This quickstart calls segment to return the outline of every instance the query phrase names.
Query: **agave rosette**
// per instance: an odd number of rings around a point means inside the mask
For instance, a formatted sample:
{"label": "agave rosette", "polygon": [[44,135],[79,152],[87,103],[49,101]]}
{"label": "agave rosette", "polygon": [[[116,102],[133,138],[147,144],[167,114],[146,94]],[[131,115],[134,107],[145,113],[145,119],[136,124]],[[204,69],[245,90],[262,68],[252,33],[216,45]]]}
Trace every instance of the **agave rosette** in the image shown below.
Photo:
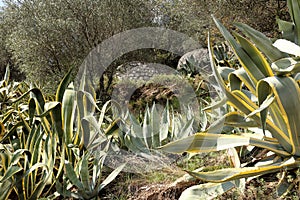
{"label": "agave rosette", "polygon": [[[236,27],[244,34],[242,35],[236,32],[232,34],[222,25],[220,21],[214,18],[214,22],[234,52],[242,68],[223,74],[225,70],[219,66],[215,61],[211,45],[209,44],[211,63],[215,77],[226,97],[227,104],[231,109],[223,118],[213,125],[225,124],[223,125],[243,128],[246,133],[224,135],[206,131],[168,144],[160,148],[166,151],[179,153],[186,152],[198,153],[203,152],[216,151],[238,147],[252,146],[263,151],[252,163],[242,164],[236,155],[233,160],[233,168],[222,169],[210,172],[188,172],[191,176],[211,183],[191,187],[184,192],[180,199],[190,199],[208,194],[217,195],[233,187],[243,185],[241,181],[245,178],[286,170],[297,169],[300,165],[300,93],[299,86],[300,46],[300,18],[300,2],[295,0],[289,0],[288,5],[293,22],[278,20],[279,26],[283,34],[283,38],[274,42],[261,33],[244,24],[236,23]],[[280,185],[278,193],[282,195],[287,188]],[[252,130],[262,130],[263,134],[256,132]],[[216,190],[220,192],[209,193]]]}

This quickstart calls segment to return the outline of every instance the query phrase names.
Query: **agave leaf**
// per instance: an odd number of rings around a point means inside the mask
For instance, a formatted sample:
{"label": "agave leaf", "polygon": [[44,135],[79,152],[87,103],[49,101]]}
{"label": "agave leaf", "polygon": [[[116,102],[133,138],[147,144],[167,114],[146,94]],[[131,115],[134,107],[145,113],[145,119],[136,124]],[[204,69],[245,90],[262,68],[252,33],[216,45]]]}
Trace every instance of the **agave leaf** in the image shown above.
{"label": "agave leaf", "polygon": [[67,178],[71,181],[71,183],[77,187],[79,189],[83,189],[84,187],[82,183],[78,178],[73,167],[70,163],[66,161],[65,166],[66,170],[66,174]]}
{"label": "agave leaf", "polygon": [[4,182],[0,183],[0,199],[1,199],[5,200],[9,198],[10,194],[13,189],[13,185],[11,181],[7,180],[8,181],[2,181]]}
{"label": "agave leaf", "polygon": [[241,90],[242,84],[243,82],[247,88],[253,93],[255,94],[255,85],[254,87],[253,83],[246,72],[243,68],[240,68],[229,74],[229,79],[230,87],[231,91],[237,90]]}
{"label": "agave leaf", "polygon": [[[258,96],[260,101],[261,102],[265,100],[267,95],[271,92],[275,94],[276,100],[278,102],[281,113],[288,128],[288,134],[290,142],[292,149],[290,152],[294,155],[300,155],[300,135],[297,133],[300,128],[299,119],[300,121],[300,113],[294,110],[300,110],[300,94],[298,86],[296,82],[292,78],[286,77],[269,77],[259,82],[258,86],[258,90],[259,94]],[[264,89],[268,88],[270,92],[268,94]],[[283,144],[281,140],[277,138],[279,142]]]}
{"label": "agave leaf", "polygon": [[9,83],[10,75],[10,70],[9,65],[7,65],[4,77],[4,81],[8,84]]}
{"label": "agave leaf", "polygon": [[152,147],[155,147],[160,146],[160,141],[161,143],[159,131],[160,127],[160,116],[154,103],[151,109],[150,118],[150,124],[149,124],[151,131],[151,139]]}
{"label": "agave leaf", "polygon": [[300,63],[298,59],[292,58],[283,58],[271,64],[273,70],[275,71],[278,76],[294,74],[298,74],[296,73],[300,72]]}
{"label": "agave leaf", "polygon": [[[259,69],[253,61],[252,59],[242,47],[238,44],[234,38],[230,33],[223,25],[220,21],[214,18],[213,18],[215,23],[222,34],[228,42],[234,51],[237,57],[244,68],[247,72],[249,76],[255,85],[257,82],[257,81],[265,77],[264,75]],[[271,46],[274,48],[276,47]]]}
{"label": "agave leaf", "polygon": [[0,179],[0,183],[3,183],[7,180],[11,178],[17,173],[23,170],[23,168],[15,165],[13,165],[9,167],[8,168],[5,173],[4,176]]}
{"label": "agave leaf", "polygon": [[233,166],[235,168],[240,168],[241,166],[240,156],[236,149],[237,148],[229,148],[227,151],[230,161],[232,167]]}
{"label": "agave leaf", "polygon": [[228,182],[218,183],[208,183],[197,185],[192,186],[183,191],[179,199],[180,200],[186,200],[205,199],[212,199],[222,194],[235,187],[234,181],[226,181]]}
{"label": "agave leaf", "polygon": [[72,143],[73,137],[73,128],[75,113],[74,115],[75,109],[75,93],[72,83],[70,86],[69,84],[69,89],[66,90],[63,97],[62,104],[62,119],[65,135],[65,140],[66,144],[68,144]]}
{"label": "agave leaf", "polygon": [[250,41],[243,37],[239,34],[236,33],[234,34],[237,40],[250,57],[255,64],[258,69],[267,77],[269,76],[273,76],[273,73],[271,68],[268,62],[263,55]]}
{"label": "agave leaf", "polygon": [[300,4],[298,0],[288,0],[287,2],[289,10],[290,15],[295,27],[294,30],[295,37],[294,42],[299,45],[300,45],[300,18],[299,20],[300,12]]}
{"label": "agave leaf", "polygon": [[229,168],[218,170],[211,171],[207,172],[191,172],[187,171],[190,175],[194,177],[202,180],[205,181],[217,183],[229,181],[238,179],[242,178],[246,178],[255,176],[259,176],[270,173],[274,173],[283,170],[281,169],[285,169],[287,170],[292,169],[296,167],[299,167],[300,163],[299,161],[295,161],[291,162],[287,161],[288,162],[275,163],[277,164],[266,166],[256,167],[234,168]]}
{"label": "agave leaf", "polygon": [[277,23],[280,31],[281,31],[282,35],[283,38],[290,41],[294,41],[295,37],[294,28],[294,24],[291,22],[285,21],[278,18],[276,18]]}
{"label": "agave leaf", "polygon": [[80,174],[79,172],[81,180],[84,187],[83,189],[87,192],[87,191],[91,191],[90,179],[88,165],[88,159],[87,155],[83,155],[83,157],[80,167]]}
{"label": "agave leaf", "polygon": [[229,126],[245,128],[254,127],[258,127],[259,125],[260,124],[251,119],[246,119],[245,116],[238,112],[234,111],[235,112],[230,112],[226,114],[222,117],[216,121],[212,123],[210,127],[208,128],[206,132],[213,133],[221,128],[225,125]]}
{"label": "agave leaf", "polygon": [[100,184],[99,185],[97,189],[98,193],[100,191],[111,182],[112,182],[123,169],[125,167],[126,163],[124,164],[123,164],[118,167],[112,172],[111,173],[107,178],[106,176],[106,179]]}
{"label": "agave leaf", "polygon": [[252,137],[241,136],[237,135],[211,134],[213,133],[197,133],[197,134],[175,141],[167,144],[159,148],[164,151],[172,153],[184,153],[182,152],[195,153],[205,152],[218,151],[223,150],[235,147],[248,145],[255,146],[267,149],[276,153],[282,156],[288,156],[291,154],[288,152],[286,152],[278,142],[274,142],[266,141]]}
{"label": "agave leaf", "polygon": [[102,107],[99,118],[98,123],[100,126],[104,123],[104,119],[107,109],[108,111],[108,107],[111,103],[111,100],[110,100],[106,102]]}
{"label": "agave leaf", "polygon": [[[246,36],[250,38],[251,42],[252,40],[256,46],[268,57],[271,62],[273,62],[279,59],[283,58],[287,56],[285,53],[283,53],[276,48],[272,45],[272,41],[268,38],[262,33],[256,30],[245,24],[239,23],[235,23],[236,27],[238,27]],[[247,62],[247,65],[251,65],[252,64]]]}
{"label": "agave leaf", "polygon": [[193,131],[193,127],[194,119],[190,119],[190,121],[189,119],[181,129],[179,133],[177,135],[176,134],[174,138],[177,139],[186,137],[192,133]]}
{"label": "agave leaf", "polygon": [[[271,95],[268,95],[266,99],[261,103],[259,108],[256,110],[247,115],[246,118],[248,118],[256,114],[257,113],[261,113],[265,110],[274,102],[275,98],[274,94],[269,94]],[[266,114],[262,122],[262,124],[265,124],[266,118]],[[262,116],[261,114],[261,118],[263,118]],[[265,113],[267,114],[266,111]]]}
{"label": "agave leaf", "polygon": [[29,108],[28,110],[29,120],[29,124],[32,125],[34,117],[35,109],[36,111],[36,106],[35,102],[33,98],[30,98],[28,104]]}
{"label": "agave leaf", "polygon": [[229,81],[228,77],[230,73],[234,72],[235,70],[233,68],[225,67],[218,67],[218,71],[224,81],[227,82]]}
{"label": "agave leaf", "polygon": [[[97,122],[97,121],[93,115],[91,115],[84,117],[81,121],[85,128],[84,135],[83,134],[84,139],[84,143],[87,148],[92,144],[95,140],[96,139],[101,143],[106,140],[106,136],[105,138],[103,131],[100,129],[100,125]],[[90,125],[94,128],[95,132],[91,131],[90,127],[87,128],[88,125]],[[86,123],[87,121],[87,125]]]}
{"label": "agave leaf", "polygon": [[69,83],[70,85],[71,77],[71,72],[73,71],[73,67],[72,69],[71,67],[64,77],[60,83],[57,89],[56,94],[56,101],[61,102],[62,102],[63,96],[65,91],[68,87]]}
{"label": "agave leaf", "polygon": [[[252,112],[258,109],[258,106],[242,92],[238,90],[237,90],[230,92],[225,86],[225,84],[220,75],[217,71],[217,67],[213,59],[213,57],[211,53],[212,49],[211,45],[209,45],[209,53],[211,60],[211,64],[214,74],[216,78],[227,98],[228,102],[229,105],[242,112],[246,115],[248,115]],[[280,121],[281,117],[282,117],[278,111],[276,104],[272,109],[273,113],[272,112],[273,117],[276,117],[274,121],[277,122],[276,126],[272,120],[266,119],[266,129],[270,131],[274,137],[278,139],[281,143],[284,148],[287,152],[291,152],[292,151],[292,147],[289,140],[288,133],[284,132],[285,128],[284,130],[284,124],[280,124],[281,122]],[[258,123],[261,123],[261,119],[259,114],[257,113],[251,117],[254,120]],[[262,87],[259,91],[263,91],[266,89]],[[281,130],[280,126],[281,127],[283,128],[282,130]],[[278,128],[278,124],[280,125]],[[261,111],[264,112],[266,111]]]}
{"label": "agave leaf", "polygon": [[163,111],[162,117],[160,123],[160,128],[159,132],[160,136],[159,135],[160,139],[161,140],[159,145],[162,145],[161,142],[165,140],[166,138],[167,140],[169,130],[168,130],[170,122],[170,118],[169,107],[168,101],[167,104]]}
{"label": "agave leaf", "polygon": [[84,102],[86,103],[85,107],[87,112],[89,113],[87,114],[94,113],[94,109],[96,108],[99,112],[100,110],[95,101],[95,97],[90,93],[85,91],[78,91],[78,93],[83,93],[83,98],[88,102]]}
{"label": "agave leaf", "polygon": [[297,56],[300,56],[300,47],[294,43],[284,39],[278,39],[278,41],[277,39],[273,45],[275,47],[281,51],[283,52]]}

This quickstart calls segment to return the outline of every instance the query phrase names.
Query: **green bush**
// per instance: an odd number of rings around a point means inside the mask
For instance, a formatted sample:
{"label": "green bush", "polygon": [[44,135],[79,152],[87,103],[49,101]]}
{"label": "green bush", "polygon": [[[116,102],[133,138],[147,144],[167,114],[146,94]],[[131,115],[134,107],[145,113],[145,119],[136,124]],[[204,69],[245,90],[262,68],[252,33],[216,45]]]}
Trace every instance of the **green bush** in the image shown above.
{"label": "green bush", "polygon": [[[208,198],[222,193],[233,187],[244,188],[245,178],[289,170],[297,170],[300,165],[299,123],[300,119],[300,92],[298,82],[299,73],[300,31],[300,22],[298,17],[300,13],[300,2],[296,0],[289,0],[288,4],[291,16],[292,22],[278,20],[284,39],[280,39],[274,42],[258,31],[242,23],[235,23],[236,26],[247,38],[236,32],[232,35],[218,20],[214,18],[216,25],[233,50],[242,67],[238,69],[228,68],[229,72],[223,71],[224,67],[218,66],[210,44],[209,49],[213,71],[221,89],[225,93],[227,105],[230,106],[229,112],[220,120],[216,122],[213,126],[225,125],[242,128],[243,133],[219,134],[212,132],[203,132],[168,144],[162,147],[164,151],[181,153],[186,151],[195,153],[228,149],[233,168],[222,169],[209,172],[187,172],[194,177],[211,183],[194,186],[184,191],[180,199]],[[278,196],[284,195],[290,188],[286,187],[284,173],[278,184]]]}

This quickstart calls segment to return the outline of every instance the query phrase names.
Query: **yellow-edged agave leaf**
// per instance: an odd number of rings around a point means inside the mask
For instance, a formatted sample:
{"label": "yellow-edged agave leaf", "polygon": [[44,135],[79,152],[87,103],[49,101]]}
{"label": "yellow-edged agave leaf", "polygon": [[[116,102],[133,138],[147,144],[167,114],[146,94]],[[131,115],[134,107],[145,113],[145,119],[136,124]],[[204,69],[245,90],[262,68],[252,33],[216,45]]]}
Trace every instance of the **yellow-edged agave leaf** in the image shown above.
{"label": "yellow-edged agave leaf", "polygon": [[217,132],[225,125],[235,127],[247,128],[252,127],[257,127],[261,125],[254,120],[248,118],[247,120],[245,117],[245,116],[238,112],[229,112],[219,119],[214,122],[207,128],[206,132],[213,133]]}
{"label": "yellow-edged agave leaf", "polygon": [[[274,94],[269,94],[266,98],[260,105],[260,107],[256,110],[247,115],[246,118],[248,118],[256,114],[256,113],[260,113],[267,109],[270,105],[274,102],[275,98]],[[265,122],[266,120],[267,119],[263,120]],[[265,116],[266,118],[266,115]],[[261,117],[262,119],[262,116]]]}
{"label": "yellow-edged agave leaf", "polygon": [[257,68],[267,77],[269,76],[273,76],[273,73],[271,68],[269,64],[261,52],[248,40],[237,33],[234,34],[234,35],[242,47],[247,53],[251,58],[254,63],[255,63]]}
{"label": "yellow-edged agave leaf", "polygon": [[69,83],[70,85],[71,77],[71,73],[73,70],[73,68],[70,68],[69,70],[60,83],[57,89],[56,94],[56,101],[61,102],[62,102],[63,96],[65,91],[68,87]]}
{"label": "yellow-edged agave leaf", "polygon": [[[298,74],[296,73],[300,72],[300,62],[299,58],[292,58],[288,57],[290,58],[283,58],[272,63],[272,68],[276,73],[276,74],[280,76],[283,75]],[[299,51],[300,53],[300,50]]]}
{"label": "yellow-edged agave leaf", "polygon": [[[296,82],[292,78],[286,77],[269,77],[259,82],[258,87],[258,97],[260,101],[264,101],[269,94],[264,91],[263,88],[269,88],[270,92],[274,93],[280,109],[281,113],[283,116],[284,120],[287,125],[288,134],[290,142],[292,146],[291,154],[299,156],[300,154],[300,133],[299,135],[300,125],[300,95],[299,88]],[[278,138],[277,138],[280,143],[283,142]]]}
{"label": "yellow-edged agave leaf", "polygon": [[65,134],[65,141],[67,145],[71,143],[72,143],[73,135],[73,126],[75,114],[74,115],[75,109],[75,103],[76,99],[75,96],[76,94],[74,90],[73,84],[70,84],[68,89],[65,91],[62,102],[62,116],[63,126]]}
{"label": "yellow-edged agave leaf", "polygon": [[227,83],[229,80],[228,78],[229,74],[235,71],[233,68],[225,67],[219,67],[217,68],[219,73],[224,81]]}
{"label": "yellow-edged agave leaf", "polygon": [[4,125],[0,120],[0,141],[2,139],[5,133],[5,129]]}
{"label": "yellow-edged agave leaf", "polygon": [[[259,108],[250,98],[241,91],[237,90],[231,92],[226,86],[225,88],[225,84],[217,70],[217,67],[213,59],[213,57],[211,53],[212,49],[211,45],[209,45],[209,52],[211,59],[211,64],[213,71],[214,74],[222,90],[225,94],[227,98],[228,104],[247,115],[248,115],[253,112]],[[277,112],[273,112],[273,116],[277,118],[274,120],[278,122],[276,125],[270,119],[266,119],[266,129],[270,131],[274,137],[278,139],[281,143],[284,148],[287,152],[291,152],[292,148],[288,135],[286,132],[284,132],[285,129],[281,130],[277,125],[283,122],[279,122],[277,121],[281,119],[282,117],[278,111],[278,108],[276,111],[276,105],[272,108]],[[250,117],[258,123],[261,123],[261,118],[259,112],[254,115]],[[280,125],[284,128],[284,123]],[[262,91],[266,88],[262,88],[261,91]]]}
{"label": "yellow-edged agave leaf", "polygon": [[[238,110],[242,111],[244,114],[248,115],[258,109],[260,108],[250,100],[245,94],[240,91],[233,91],[232,93],[228,93],[228,100],[229,100],[228,104],[229,104]],[[274,137],[281,141],[282,146],[288,151],[286,152],[291,152],[292,146],[291,146],[289,138],[287,134],[278,128],[270,119],[266,118],[266,129],[270,131]],[[260,118],[261,113],[256,113],[250,117],[256,121],[256,122],[261,123],[261,116]],[[259,90],[263,92],[263,89]],[[264,111],[263,111],[261,112],[266,112]]]}
{"label": "yellow-edged agave leaf", "polygon": [[[245,24],[241,23],[235,23],[236,27],[240,29],[257,47],[259,49],[269,58],[271,62],[273,62],[281,58],[283,58],[287,56],[285,53],[283,53],[277,49],[277,48],[272,45],[272,41],[268,38],[262,33],[256,30]],[[250,65],[250,63],[247,63],[247,65]]]}
{"label": "yellow-edged agave leaf", "polygon": [[183,191],[179,199],[180,200],[190,200],[201,199],[205,200],[212,199],[222,194],[235,187],[236,187],[234,181],[227,181],[229,182],[217,183],[207,183],[199,185],[195,185],[190,187]]}
{"label": "yellow-edged agave leaf", "polygon": [[206,152],[217,151],[223,150],[235,147],[248,145],[255,146],[267,149],[274,152],[279,155],[284,156],[289,156],[290,154],[283,149],[281,145],[277,142],[266,141],[252,137],[248,137],[236,135],[213,134],[209,133],[197,133],[193,135],[173,142],[172,142],[159,148],[162,150],[171,153],[181,153],[185,152],[194,153]]}
{"label": "yellow-edged agave leaf", "polygon": [[278,163],[273,165],[257,167],[234,168],[229,168],[218,170],[206,172],[191,172],[187,171],[190,175],[194,177],[205,181],[217,183],[229,181],[238,179],[242,178],[246,178],[256,176],[260,176],[265,174],[278,172],[282,170],[283,169],[288,170],[296,168],[300,166],[300,161],[296,161],[292,159],[291,161],[289,160],[285,162]]}
{"label": "yellow-edged agave leaf", "polygon": [[[232,48],[241,64],[247,72],[253,82],[255,86],[259,80],[265,77],[264,73],[257,67],[255,63],[252,59],[236,40],[234,38],[230,33],[223,25],[220,21],[214,18],[215,23],[222,34],[228,42]],[[274,48],[276,47],[271,46]]]}
{"label": "yellow-edged agave leaf", "polygon": [[294,40],[296,44],[300,45],[300,17],[299,19],[300,13],[300,4],[298,0],[289,0],[287,1],[290,14],[291,18],[294,23],[294,27],[295,26],[293,30],[294,30],[294,34],[295,36]]}
{"label": "yellow-edged agave leaf", "polygon": [[242,83],[244,83],[247,88],[254,94],[255,94],[255,87],[253,83],[249,77],[246,72],[243,68],[240,68],[229,74],[229,79],[230,87],[231,91],[236,90],[241,90]]}

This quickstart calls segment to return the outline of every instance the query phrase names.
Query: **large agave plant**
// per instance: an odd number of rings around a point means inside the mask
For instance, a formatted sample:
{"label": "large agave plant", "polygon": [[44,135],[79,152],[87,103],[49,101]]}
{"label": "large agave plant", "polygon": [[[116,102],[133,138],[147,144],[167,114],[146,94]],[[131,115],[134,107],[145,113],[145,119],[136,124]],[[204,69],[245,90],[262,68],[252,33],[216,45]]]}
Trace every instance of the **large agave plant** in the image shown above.
{"label": "large agave plant", "polygon": [[[87,92],[88,85],[83,78],[79,91],[76,91],[70,82],[71,70],[62,81],[57,91],[54,102],[46,99],[39,88],[32,88],[23,94],[18,98],[13,100],[12,104],[15,109],[6,114],[1,115],[0,166],[0,199],[35,199],[46,197],[49,199],[53,199],[59,196],[64,197],[75,197],[81,199],[88,199],[97,198],[99,191],[114,179],[124,166],[122,165],[103,181],[101,175],[103,167],[103,160],[105,156],[105,152],[97,149],[102,142],[106,141],[105,132],[111,129],[103,129],[103,120],[106,108],[103,108],[100,113],[100,117],[96,120],[95,109],[99,109],[96,104],[93,92]],[[14,113],[15,117],[9,113]]]}
{"label": "large agave plant", "polygon": [[[111,161],[115,160],[127,162],[129,163],[124,169],[131,172],[139,172],[151,171],[155,169],[167,167],[178,156],[168,155],[157,150],[157,147],[161,146],[171,141],[177,140],[188,136],[199,130],[199,126],[195,121],[196,116],[191,108],[187,107],[179,113],[173,110],[169,105],[169,103],[163,108],[154,103],[151,107],[146,107],[144,113],[137,117],[127,110],[123,111],[116,103],[114,107],[119,118],[118,124],[119,128],[112,132],[107,136],[113,139],[112,140],[111,156]],[[200,125],[206,126],[207,120],[205,115],[203,113],[202,120],[203,123]]]}
{"label": "large agave plant", "polygon": [[[277,20],[284,37],[273,43],[271,39],[259,32],[244,24],[238,23],[234,25],[247,37],[235,32],[231,34],[215,17],[214,22],[233,50],[242,67],[236,70],[232,68],[225,70],[216,64],[211,45],[209,47],[212,67],[216,78],[222,90],[225,94],[227,103],[230,107],[229,112],[219,121],[213,125],[218,126],[222,123],[228,126],[239,127],[245,132],[240,134],[216,134],[212,132],[202,132],[166,145],[161,148],[169,152],[203,152],[230,149],[233,167],[209,172],[187,172],[193,177],[210,183],[194,186],[184,191],[180,199],[211,198],[236,186],[243,187],[245,178],[283,171],[299,169],[300,163],[300,93],[299,86],[300,46],[300,2],[296,0],[287,0],[292,22]],[[278,186],[278,194],[283,195],[288,188],[283,175]],[[259,154],[253,154],[254,150],[249,152],[249,146],[253,146],[255,150],[259,150]],[[226,70],[226,75],[222,74]],[[215,130],[212,126],[210,130]]]}

